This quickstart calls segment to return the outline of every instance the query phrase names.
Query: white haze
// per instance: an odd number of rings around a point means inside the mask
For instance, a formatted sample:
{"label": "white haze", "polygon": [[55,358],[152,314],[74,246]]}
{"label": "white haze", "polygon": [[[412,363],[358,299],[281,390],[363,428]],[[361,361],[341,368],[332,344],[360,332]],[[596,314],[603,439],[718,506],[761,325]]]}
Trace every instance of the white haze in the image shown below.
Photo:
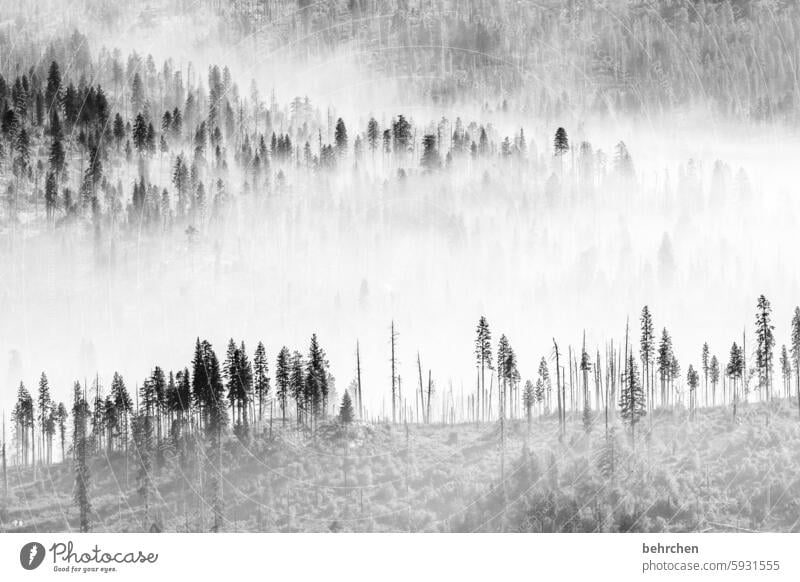
{"label": "white haze", "polygon": [[[0,255],[0,357],[0,378],[6,379],[0,405],[9,412],[20,379],[33,389],[41,371],[47,372],[55,398],[67,400],[72,382],[98,376],[104,386],[118,370],[131,387],[141,383],[155,364],[174,371],[189,365],[195,337],[208,338],[221,356],[229,336],[245,342],[251,352],[260,340],[267,346],[271,368],[282,344],[306,352],[310,335],[316,332],[328,355],[339,395],[354,377],[356,341],[361,343],[365,402],[373,415],[379,414],[390,390],[389,325],[396,321],[403,392],[409,395],[417,377],[417,351],[425,370],[430,368],[440,396],[451,384],[455,393],[474,387],[473,331],[480,315],[487,315],[495,338],[506,333],[517,354],[522,379],[533,377],[540,358],[551,354],[553,336],[562,346],[580,347],[584,330],[590,353],[612,339],[620,343],[629,317],[635,344],[641,306],[649,304],[657,327],[668,326],[684,371],[691,362],[697,368],[704,340],[724,363],[731,342],[752,331],[756,297],[763,292],[773,303],[778,347],[788,339],[788,323],[799,295],[795,262],[797,204],[795,163],[800,157],[798,136],[770,125],[741,128],[691,112],[600,122],[576,111],[560,121],[520,118],[467,105],[461,110],[431,106],[424,98],[412,103],[391,84],[364,75],[347,51],[302,70],[282,55],[258,55],[246,45],[227,49],[194,27],[177,36],[172,22],[146,32],[136,28],[93,40],[126,53],[132,49],[185,66],[191,60],[202,79],[209,64],[228,65],[243,94],[255,77],[262,99],[273,91],[282,107],[298,94],[344,118],[353,139],[373,114],[384,128],[394,114],[405,113],[418,127],[438,122],[442,116],[492,124],[501,137],[522,129],[540,157],[525,167],[473,167],[468,160],[434,178],[411,175],[404,184],[368,152],[358,173],[347,163],[332,176],[307,177],[288,170],[288,191],[267,200],[239,199],[222,224],[208,227],[194,244],[181,233],[120,244],[114,264],[98,263],[92,237],[59,233],[56,240],[32,230]],[[558,124],[565,126],[575,147],[585,138],[611,158],[615,144],[623,139],[633,156],[638,185],[628,190],[609,177],[603,187],[547,203],[543,184],[558,167],[551,157],[552,136]],[[712,171],[718,159],[731,170],[725,191],[711,195]],[[657,256],[665,232],[671,241],[676,269],[671,279]],[[691,158],[698,164],[699,191],[683,187],[680,176]],[[165,185],[169,162],[155,157],[149,173]],[[747,175],[752,193],[743,195],[735,177],[741,168]]]}

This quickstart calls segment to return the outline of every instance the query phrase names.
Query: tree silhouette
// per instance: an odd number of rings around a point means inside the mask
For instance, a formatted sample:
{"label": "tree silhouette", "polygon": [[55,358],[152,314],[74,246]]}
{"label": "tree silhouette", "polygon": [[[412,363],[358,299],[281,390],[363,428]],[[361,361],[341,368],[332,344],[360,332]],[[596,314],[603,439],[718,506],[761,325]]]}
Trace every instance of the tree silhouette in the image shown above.
{"label": "tree silhouette", "polygon": [[339,413],[339,421],[343,424],[347,425],[353,422],[355,416],[352,401],[348,390],[345,390],[342,400]]}
{"label": "tree silhouette", "polygon": [[765,389],[767,401],[771,398],[771,376],[773,364],[773,348],[775,344],[774,333],[774,327],[771,323],[771,307],[769,302],[764,295],[760,295],[757,303],[756,324],[756,348],[755,352],[756,360],[756,367],[758,371],[759,381],[759,387]]}

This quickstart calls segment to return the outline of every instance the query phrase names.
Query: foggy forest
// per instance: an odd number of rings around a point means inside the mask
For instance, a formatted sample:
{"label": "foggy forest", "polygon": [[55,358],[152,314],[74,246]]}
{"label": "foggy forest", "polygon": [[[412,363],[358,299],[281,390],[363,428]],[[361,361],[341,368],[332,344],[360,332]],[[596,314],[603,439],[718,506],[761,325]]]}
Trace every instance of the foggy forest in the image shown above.
{"label": "foggy forest", "polygon": [[152,0],[130,3],[115,0],[0,0],[0,407],[2,411],[0,532],[800,532],[800,282],[796,270],[796,160],[800,158],[800,6],[788,0]]}

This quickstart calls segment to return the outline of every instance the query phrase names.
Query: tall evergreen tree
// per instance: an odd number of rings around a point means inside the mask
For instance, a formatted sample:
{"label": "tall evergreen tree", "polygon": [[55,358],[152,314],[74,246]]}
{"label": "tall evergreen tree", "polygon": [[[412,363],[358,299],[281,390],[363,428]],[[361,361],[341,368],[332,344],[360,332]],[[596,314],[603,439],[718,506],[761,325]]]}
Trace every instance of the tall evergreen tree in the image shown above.
{"label": "tall evergreen tree", "polygon": [[652,387],[650,381],[650,374],[654,358],[656,348],[654,332],[654,326],[649,308],[646,304],[642,310],[640,321],[641,325],[640,354],[644,375],[644,390],[650,400],[649,401],[651,407],[653,406],[652,397]]}
{"label": "tall evergreen tree", "polygon": [[569,149],[569,142],[566,130],[562,127],[558,127],[556,131],[553,144],[554,144],[554,155],[560,158],[564,158],[563,157]]}
{"label": "tall evergreen tree", "polygon": [[623,384],[621,388],[619,404],[621,418],[630,428],[632,440],[635,442],[635,427],[642,417],[646,415],[646,406],[644,393],[641,385],[634,355],[631,353],[628,357],[623,380]]}
{"label": "tall evergreen tree", "polygon": [[306,382],[311,408],[311,413],[314,418],[325,417],[327,410],[328,388],[328,362],[326,358],[325,353],[319,345],[316,334],[312,334],[306,366]]}
{"label": "tall evergreen tree", "polygon": [[83,394],[81,385],[76,381],[73,391],[73,407],[72,411],[73,425],[73,442],[75,479],[74,498],[79,510],[80,516],[79,520],[81,532],[88,532],[91,527],[90,514],[92,509],[89,497],[90,475],[88,466],[89,446],[87,432],[87,421],[89,414],[89,406]]}
{"label": "tall evergreen tree", "polygon": [[771,307],[770,303],[763,294],[759,298],[757,303],[756,324],[756,349],[755,353],[756,359],[756,367],[758,371],[759,379],[759,387],[765,389],[767,401],[771,398],[771,376],[773,365],[773,348],[775,344],[774,333],[774,327],[771,322]]}
{"label": "tall evergreen tree", "polygon": [[270,397],[270,380],[268,374],[268,364],[265,347],[262,342],[259,342],[254,354],[253,365],[253,382],[255,397],[258,403],[258,419],[262,420],[262,413],[263,403]]}
{"label": "tall evergreen tree", "polygon": [[[288,348],[283,346],[277,356],[275,372],[276,394],[281,412],[282,421],[286,423],[286,416],[288,401],[290,394],[292,361],[292,357]],[[297,396],[292,393],[293,396]]]}
{"label": "tall evergreen tree", "polygon": [[40,450],[40,458],[43,464],[49,462],[48,456],[49,452],[46,447],[48,442],[47,435],[47,426],[51,416],[52,400],[50,394],[49,383],[46,374],[42,372],[39,383],[37,403],[38,407],[38,422],[39,420],[42,439],[42,450]]}
{"label": "tall evergreen tree", "polygon": [[491,333],[487,319],[481,315],[477,326],[475,348],[476,363],[480,376],[480,382],[478,399],[479,417],[485,419],[487,418],[487,411],[485,375],[485,369],[492,370],[492,360]]}
{"label": "tall evergreen tree", "polygon": [[346,425],[352,423],[355,417],[352,401],[348,390],[345,390],[341,403],[339,414],[339,420],[341,423]]}
{"label": "tall evergreen tree", "polygon": [[795,372],[795,388],[797,393],[798,409],[800,415],[800,307],[795,307],[794,313],[791,322],[791,346],[790,350]]}

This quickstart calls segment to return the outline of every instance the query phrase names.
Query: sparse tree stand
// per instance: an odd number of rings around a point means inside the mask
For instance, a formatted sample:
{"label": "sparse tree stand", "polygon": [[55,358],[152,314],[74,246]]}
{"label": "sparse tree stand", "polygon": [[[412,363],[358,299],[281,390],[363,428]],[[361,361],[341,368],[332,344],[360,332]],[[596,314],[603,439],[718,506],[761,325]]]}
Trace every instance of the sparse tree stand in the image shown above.
{"label": "sparse tree stand", "polygon": [[397,334],[395,330],[394,322],[392,319],[391,326],[391,380],[392,412],[392,424],[396,423],[397,386],[396,363],[395,351]]}

